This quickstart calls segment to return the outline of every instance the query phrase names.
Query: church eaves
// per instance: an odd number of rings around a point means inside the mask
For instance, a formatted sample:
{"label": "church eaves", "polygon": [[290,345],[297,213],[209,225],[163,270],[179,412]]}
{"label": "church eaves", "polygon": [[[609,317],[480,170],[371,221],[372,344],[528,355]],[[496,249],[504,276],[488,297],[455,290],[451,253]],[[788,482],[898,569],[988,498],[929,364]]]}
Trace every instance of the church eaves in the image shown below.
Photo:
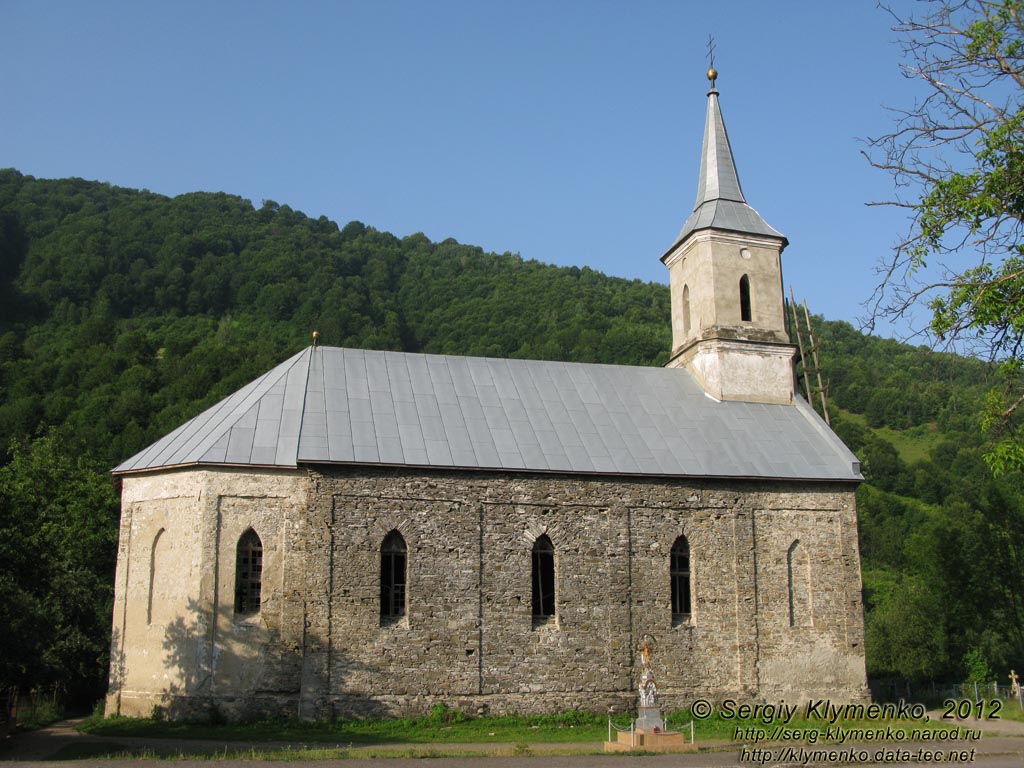
{"label": "church eaves", "polygon": [[457,469],[619,475],[860,481],[859,463],[802,399],[790,406],[714,400],[682,369],[481,358],[318,347],[307,348],[115,468],[115,475],[184,466],[251,466],[293,468],[320,464],[404,466]]}
{"label": "church eaves", "polygon": [[708,72],[712,85],[708,93],[708,103],[697,196],[693,212],[685,222],[675,242],[669,252],[694,232],[704,229],[717,229],[781,239],[785,245],[786,237],[769,225],[746,201],[741,188],[718,97],[719,93],[714,84],[714,76],[718,75],[713,69]]}

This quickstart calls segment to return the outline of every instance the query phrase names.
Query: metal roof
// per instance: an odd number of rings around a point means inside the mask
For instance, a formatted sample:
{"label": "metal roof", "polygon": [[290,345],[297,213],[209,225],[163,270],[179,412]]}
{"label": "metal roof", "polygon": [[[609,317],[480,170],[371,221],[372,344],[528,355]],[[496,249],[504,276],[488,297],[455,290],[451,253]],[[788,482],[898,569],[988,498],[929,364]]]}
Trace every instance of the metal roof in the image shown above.
{"label": "metal roof", "polygon": [[685,369],[677,369],[432,355],[322,347],[307,348],[115,468],[115,474],[186,465],[239,465],[294,467],[304,464],[361,464],[590,474],[798,479],[860,481],[858,461],[804,401],[789,405],[718,401],[708,396]]}
{"label": "metal roof", "polygon": [[769,225],[744,199],[718,99],[718,91],[713,86],[708,94],[708,105],[702,152],[697,196],[693,212],[684,224],[672,248],[693,232],[701,229],[712,228],[766,236],[786,240],[785,236]]}

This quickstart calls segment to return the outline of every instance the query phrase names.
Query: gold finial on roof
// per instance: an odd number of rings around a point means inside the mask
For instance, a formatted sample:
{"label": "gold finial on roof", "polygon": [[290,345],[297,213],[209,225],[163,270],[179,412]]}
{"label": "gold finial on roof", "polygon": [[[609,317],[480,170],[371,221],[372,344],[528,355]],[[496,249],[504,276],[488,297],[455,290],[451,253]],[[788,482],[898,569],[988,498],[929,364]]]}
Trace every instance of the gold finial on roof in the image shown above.
{"label": "gold finial on roof", "polygon": [[314,347],[318,346],[319,338],[319,332],[315,329],[312,333],[313,345]]}

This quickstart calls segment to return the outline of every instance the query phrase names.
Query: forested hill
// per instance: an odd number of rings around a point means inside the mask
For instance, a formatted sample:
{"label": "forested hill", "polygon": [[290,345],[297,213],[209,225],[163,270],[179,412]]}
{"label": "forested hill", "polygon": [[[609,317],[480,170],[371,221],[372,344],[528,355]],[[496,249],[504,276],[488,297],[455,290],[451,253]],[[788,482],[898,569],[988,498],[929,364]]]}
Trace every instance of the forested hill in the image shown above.
{"label": "forested hill", "polygon": [[0,273],[7,296],[0,306],[0,362],[3,366],[4,393],[0,411],[0,447],[14,437],[34,434],[41,425],[67,425],[68,433],[112,465],[309,343],[314,328],[327,345],[473,355],[650,364],[664,362],[670,341],[668,294],[664,286],[610,278],[586,268],[555,268],[507,254],[500,256],[450,240],[437,244],[418,234],[401,239],[354,222],[342,228],[325,218],[314,219],[268,200],[257,210],[247,200],[224,194],[193,193],[172,198],[74,179],[46,181],[0,171]]}
{"label": "forested hill", "polygon": [[[0,623],[35,642],[12,642],[13,631],[0,635],[0,686],[79,678],[90,692],[102,688],[118,508],[106,470],[308,344],[315,328],[326,345],[441,353],[649,365],[663,364],[671,342],[667,286],[612,278],[584,267],[556,267],[447,240],[436,244],[419,234],[400,239],[354,221],[344,226],[266,200],[260,207],[224,193],[191,193],[174,198],[77,179],[39,180],[10,170],[0,171],[0,565],[0,589],[12,598],[0,604]],[[978,416],[985,393],[994,384],[984,364],[861,335],[844,322],[817,322],[838,430],[863,459],[869,481],[860,492],[866,594],[869,601],[868,661],[874,673],[941,677],[966,675],[965,657],[998,666],[1024,654],[1024,608],[1013,601],[1024,593],[1024,513],[1018,477],[993,481],[982,463]]]}

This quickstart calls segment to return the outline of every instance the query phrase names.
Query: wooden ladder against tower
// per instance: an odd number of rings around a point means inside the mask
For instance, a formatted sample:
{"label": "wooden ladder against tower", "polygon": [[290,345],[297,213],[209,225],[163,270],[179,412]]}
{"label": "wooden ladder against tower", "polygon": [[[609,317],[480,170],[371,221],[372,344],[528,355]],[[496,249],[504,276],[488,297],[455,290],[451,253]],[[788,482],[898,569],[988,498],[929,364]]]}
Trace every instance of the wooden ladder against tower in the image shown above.
{"label": "wooden ladder against tower", "polygon": [[[809,403],[814,407],[816,400],[820,400],[821,415],[830,426],[830,419],[828,414],[826,388],[822,380],[818,357],[819,346],[814,337],[810,316],[806,301],[802,302],[803,326],[801,321],[792,287],[790,285],[790,305],[793,323],[792,327],[798,346],[799,358],[798,362],[802,364],[805,392]],[[812,388],[811,380],[812,374],[816,379],[816,387]],[[805,345],[805,335],[807,340]]]}

